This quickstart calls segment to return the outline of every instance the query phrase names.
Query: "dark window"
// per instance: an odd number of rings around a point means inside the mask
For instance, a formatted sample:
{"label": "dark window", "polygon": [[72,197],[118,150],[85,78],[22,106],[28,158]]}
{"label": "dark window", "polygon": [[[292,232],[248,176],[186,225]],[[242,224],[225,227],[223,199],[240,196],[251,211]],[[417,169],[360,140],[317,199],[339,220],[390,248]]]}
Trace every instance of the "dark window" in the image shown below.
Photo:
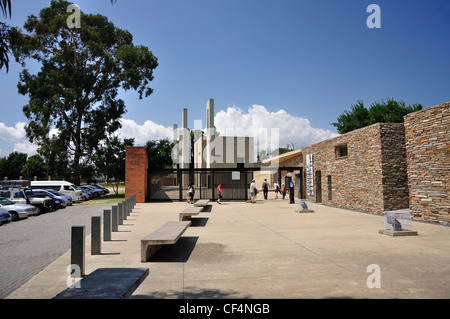
{"label": "dark window", "polygon": [[330,200],[331,202],[332,198],[332,176],[330,175],[328,175],[328,200]]}
{"label": "dark window", "polygon": [[336,158],[347,157],[348,155],[348,149],[347,145],[340,145],[335,147],[335,152]]}

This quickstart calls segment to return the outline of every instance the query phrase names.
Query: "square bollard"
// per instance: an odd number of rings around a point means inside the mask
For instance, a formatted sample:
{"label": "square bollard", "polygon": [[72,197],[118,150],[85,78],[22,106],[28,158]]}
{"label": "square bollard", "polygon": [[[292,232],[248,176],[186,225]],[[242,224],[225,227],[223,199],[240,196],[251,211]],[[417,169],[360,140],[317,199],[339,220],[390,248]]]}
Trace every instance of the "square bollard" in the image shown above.
{"label": "square bollard", "polygon": [[79,270],[78,275],[81,277],[85,275],[85,225],[79,226],[72,226],[71,235],[71,264],[77,266]]}
{"label": "square bollard", "polygon": [[112,213],[111,217],[112,219],[112,223],[111,228],[112,232],[117,232],[118,230],[119,219],[118,214],[118,207],[116,206],[112,206]]}
{"label": "square bollard", "polygon": [[104,218],[104,225],[103,234],[103,240],[106,241],[111,241],[111,231],[112,227],[111,218],[111,210],[104,210],[103,214]]}
{"label": "square bollard", "polygon": [[92,216],[91,219],[91,255],[97,255],[101,254],[101,216]]}

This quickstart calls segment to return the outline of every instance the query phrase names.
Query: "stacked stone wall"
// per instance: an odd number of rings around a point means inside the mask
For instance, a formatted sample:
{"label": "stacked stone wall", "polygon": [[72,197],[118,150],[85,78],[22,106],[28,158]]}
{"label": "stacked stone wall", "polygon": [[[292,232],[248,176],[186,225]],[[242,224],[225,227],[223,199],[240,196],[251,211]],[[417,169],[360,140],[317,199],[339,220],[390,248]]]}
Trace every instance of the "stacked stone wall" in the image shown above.
{"label": "stacked stone wall", "polygon": [[384,189],[384,210],[387,211],[399,209],[404,209],[409,207],[409,196],[407,170],[405,136],[405,129],[403,123],[394,124],[392,123],[388,124],[382,123],[380,128],[382,165],[382,182]]}
{"label": "stacked stone wall", "polygon": [[412,213],[415,219],[439,222],[446,225],[449,225],[450,195],[450,189],[449,185],[450,177],[450,101],[449,101],[405,116],[405,130],[408,171],[408,181],[410,196],[409,205]]}
{"label": "stacked stone wall", "polygon": [[[308,199],[318,202],[317,174],[314,174],[315,191],[314,196],[307,195],[306,183],[307,167],[306,158],[308,154],[313,154],[314,172],[321,171],[321,202],[328,205],[364,211],[382,215],[385,210],[401,209],[408,206],[408,195],[404,141],[403,124],[379,123],[373,125],[303,148],[303,161],[305,186],[304,193]],[[347,156],[339,156],[337,148],[347,146]]]}

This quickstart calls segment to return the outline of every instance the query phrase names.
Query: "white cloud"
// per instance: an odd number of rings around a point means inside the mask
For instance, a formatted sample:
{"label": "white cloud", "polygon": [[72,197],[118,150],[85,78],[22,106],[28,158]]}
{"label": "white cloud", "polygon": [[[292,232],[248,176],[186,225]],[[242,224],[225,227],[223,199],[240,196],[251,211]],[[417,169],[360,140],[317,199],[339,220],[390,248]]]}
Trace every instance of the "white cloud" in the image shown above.
{"label": "white cloud", "polygon": [[26,135],[24,127],[26,124],[25,122],[17,122],[14,127],[10,127],[6,126],[3,122],[0,122],[0,140],[13,141],[14,141],[27,138],[26,137]]}
{"label": "white cloud", "polygon": [[118,130],[118,134],[121,139],[128,138],[135,138],[135,145],[144,145],[149,140],[157,140],[165,138],[172,139],[173,133],[172,135],[173,129],[172,127],[165,127],[154,122],[149,120],[145,121],[142,125],[137,124],[134,120],[128,119],[122,119],[122,128]]}
{"label": "white cloud", "polygon": [[[339,134],[333,133],[329,130],[311,127],[309,120],[291,115],[282,109],[275,112],[269,112],[264,106],[258,105],[254,105],[249,108],[247,113],[237,107],[228,107],[226,111],[220,110],[215,116],[215,125],[218,131],[223,135],[228,135],[234,131],[235,135],[253,136],[258,141],[258,145],[259,150],[268,150],[280,147],[285,147],[289,144],[294,143],[295,149],[337,136]],[[257,147],[255,140],[255,151]]]}
{"label": "white cloud", "polygon": [[25,153],[29,156],[35,155],[37,152],[37,148],[39,147],[35,144],[28,142],[30,141],[25,140],[23,141],[17,142],[15,143],[13,148],[13,152]]}
{"label": "white cloud", "polygon": [[[15,151],[28,154],[29,156],[36,154],[37,148],[35,144],[29,142],[26,137],[26,133],[24,127],[27,124],[24,122],[18,122],[13,126],[9,127],[2,122],[0,122],[0,142],[2,142],[2,149],[0,153],[2,156],[6,156],[10,153]],[[6,152],[6,146],[12,145],[12,150]]]}

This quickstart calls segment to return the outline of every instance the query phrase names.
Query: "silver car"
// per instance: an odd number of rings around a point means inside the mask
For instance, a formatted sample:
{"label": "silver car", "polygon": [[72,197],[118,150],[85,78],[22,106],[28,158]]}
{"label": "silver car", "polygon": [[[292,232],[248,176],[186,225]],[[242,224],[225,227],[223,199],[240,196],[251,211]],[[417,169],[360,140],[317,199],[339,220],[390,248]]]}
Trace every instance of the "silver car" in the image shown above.
{"label": "silver car", "polygon": [[17,220],[29,217],[29,216],[38,214],[38,209],[34,206],[26,204],[15,204],[11,201],[10,200],[5,198],[1,198],[0,201],[0,213],[7,212],[11,215],[13,221],[17,221]]}
{"label": "silver car", "polygon": [[0,225],[2,225],[8,223],[12,221],[12,215],[7,212],[0,212]]}

